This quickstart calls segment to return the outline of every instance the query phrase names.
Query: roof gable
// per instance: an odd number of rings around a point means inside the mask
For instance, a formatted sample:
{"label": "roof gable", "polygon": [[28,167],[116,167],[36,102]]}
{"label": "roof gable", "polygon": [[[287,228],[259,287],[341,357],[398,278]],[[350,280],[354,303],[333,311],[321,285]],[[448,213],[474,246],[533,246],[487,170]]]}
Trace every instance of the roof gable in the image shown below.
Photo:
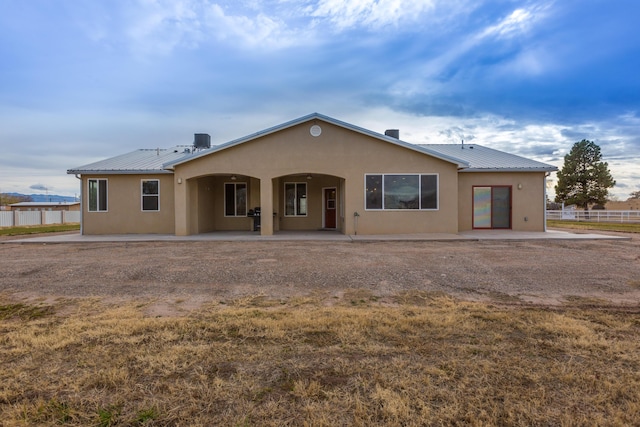
{"label": "roof gable", "polygon": [[236,146],[240,145],[259,138],[311,121],[322,121],[355,132],[362,134],[436,158],[451,163],[455,164],[460,168],[468,167],[468,164],[463,160],[441,153],[432,150],[427,147],[411,144],[395,138],[388,136],[338,120],[318,113],[314,113],[296,119],[228,142],[220,145],[217,145],[205,150],[199,151],[185,157],[168,162],[163,165],[165,169],[174,169],[175,166]]}

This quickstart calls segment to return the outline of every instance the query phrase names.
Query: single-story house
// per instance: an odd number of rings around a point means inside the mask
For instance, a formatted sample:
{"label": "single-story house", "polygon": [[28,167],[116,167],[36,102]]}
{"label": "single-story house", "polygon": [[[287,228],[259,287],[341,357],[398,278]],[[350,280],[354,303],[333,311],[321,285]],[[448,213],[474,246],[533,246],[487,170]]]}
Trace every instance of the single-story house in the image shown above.
{"label": "single-story house", "polygon": [[398,130],[389,130],[382,134],[315,113],[212,147],[208,134],[195,134],[194,144],[166,149],[143,149],[68,170],[81,179],[82,234],[154,233],[184,235],[236,230],[258,230],[264,236],[282,230],[336,230],[345,234],[455,233],[475,229],[504,229],[520,231],[545,231],[546,176],[557,167],[474,144],[416,145],[400,140]]}
{"label": "single-story house", "polygon": [[11,211],[80,211],[80,202],[19,202],[10,205]]}

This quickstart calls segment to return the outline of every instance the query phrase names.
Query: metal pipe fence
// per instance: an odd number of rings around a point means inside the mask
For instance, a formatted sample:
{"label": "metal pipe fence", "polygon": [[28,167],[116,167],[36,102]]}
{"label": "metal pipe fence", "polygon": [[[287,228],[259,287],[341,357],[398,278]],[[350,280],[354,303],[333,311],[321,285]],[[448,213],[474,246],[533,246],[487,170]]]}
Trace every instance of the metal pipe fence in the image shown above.
{"label": "metal pipe fence", "polygon": [[596,222],[600,222],[635,223],[640,223],[640,210],[628,210],[624,211],[608,210],[591,210],[587,211],[581,210],[547,210],[547,220],[566,220],[573,221]]}

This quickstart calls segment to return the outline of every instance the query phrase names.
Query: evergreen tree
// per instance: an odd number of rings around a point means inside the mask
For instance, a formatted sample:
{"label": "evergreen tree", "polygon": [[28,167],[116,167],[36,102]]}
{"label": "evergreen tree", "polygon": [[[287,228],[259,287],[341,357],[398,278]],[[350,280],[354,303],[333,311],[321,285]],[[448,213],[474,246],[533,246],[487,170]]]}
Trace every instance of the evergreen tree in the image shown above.
{"label": "evergreen tree", "polygon": [[601,162],[602,154],[599,146],[593,142],[584,139],[574,144],[571,150],[564,158],[564,165],[558,173],[558,182],[555,188],[556,195],[555,201],[579,206],[587,210],[590,204],[605,205],[608,195],[608,189],[615,185],[615,181],[611,175],[606,162]]}

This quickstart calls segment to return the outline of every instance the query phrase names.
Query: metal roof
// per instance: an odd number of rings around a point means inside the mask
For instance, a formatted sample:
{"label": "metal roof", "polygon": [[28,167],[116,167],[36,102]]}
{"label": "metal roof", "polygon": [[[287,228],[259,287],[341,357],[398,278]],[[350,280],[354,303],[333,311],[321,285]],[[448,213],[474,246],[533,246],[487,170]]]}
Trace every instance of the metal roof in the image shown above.
{"label": "metal roof", "polygon": [[81,203],[78,201],[76,202],[20,202],[12,204],[9,206],[16,207],[25,207],[46,206],[69,206],[79,204]]}
{"label": "metal roof", "polygon": [[70,169],[66,173],[73,174],[111,174],[172,173],[163,167],[164,164],[191,155],[190,152],[184,151],[191,148],[190,146],[178,146],[168,149],[141,149],[86,165]]}
{"label": "metal roof", "polygon": [[452,163],[457,165],[461,172],[479,172],[502,171],[529,172],[556,171],[557,167],[476,144],[428,144],[416,145],[331,118],[318,113],[314,113],[204,150],[193,151],[192,146],[183,145],[167,149],[142,149],[68,170],[68,174],[146,174],[172,173],[175,166],[282,130],[313,120],[322,121],[396,145]]}
{"label": "metal roof", "polygon": [[497,171],[504,172],[548,172],[557,171],[557,167],[516,155],[493,149],[476,144],[429,144],[420,146],[445,155],[457,158],[468,163],[468,167],[461,170],[460,172],[493,172]]}
{"label": "metal roof", "polygon": [[209,149],[203,150],[186,157],[167,162],[164,166],[168,169],[172,169],[178,165],[200,157],[208,155],[258,138],[267,135],[313,120],[323,121],[341,127],[400,146],[455,164],[460,168],[469,166],[464,160],[431,150],[429,147],[421,146],[413,144],[357,126],[317,113],[313,113],[290,121],[231,141],[220,145],[214,146]]}

